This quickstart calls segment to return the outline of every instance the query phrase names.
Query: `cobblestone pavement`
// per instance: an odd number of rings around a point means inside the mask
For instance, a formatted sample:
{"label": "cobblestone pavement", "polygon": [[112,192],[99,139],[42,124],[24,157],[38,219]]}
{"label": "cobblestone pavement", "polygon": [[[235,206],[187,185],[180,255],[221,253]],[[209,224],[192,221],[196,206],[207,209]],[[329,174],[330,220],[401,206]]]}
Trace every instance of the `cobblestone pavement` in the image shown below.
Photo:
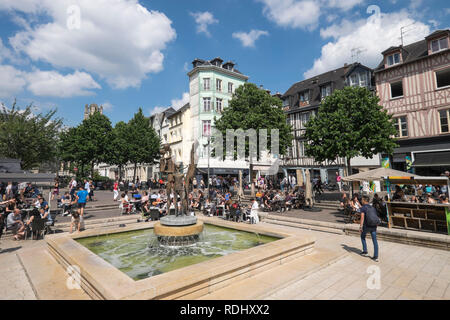
{"label": "cobblestone pavement", "polygon": [[[421,247],[383,241],[379,241],[380,259],[378,263],[373,261],[368,257],[363,257],[359,255],[361,251],[361,240],[357,237],[312,231],[282,226],[283,229],[300,234],[313,234],[317,238],[316,247],[322,247],[334,250],[346,250],[349,255],[335,263],[315,273],[288,286],[268,297],[268,299],[387,299],[450,299],[450,252],[442,250]],[[374,288],[377,282],[373,281],[376,277],[373,269],[379,270],[379,288]],[[369,254],[373,254],[373,246],[370,238],[367,238]]]}
{"label": "cobblestone pavement", "polygon": [[[344,251],[349,253],[346,257],[327,267],[280,290],[268,297],[270,299],[450,299],[450,252],[436,249],[408,245],[383,241],[379,241],[380,253],[380,262],[376,263],[370,259],[359,255],[361,243],[358,237],[315,231],[277,225],[270,225],[275,228],[300,234],[307,234],[316,236],[316,247]],[[17,256],[18,251],[27,248],[44,246],[46,241],[38,240],[17,241],[0,239],[0,269],[3,275],[0,279],[0,299],[14,300],[25,299],[36,299],[33,289]],[[380,285],[379,289],[369,289],[367,282],[370,277],[375,275],[368,273],[371,266],[379,267]],[[101,192],[95,194],[101,199],[96,203],[112,202],[112,192]],[[95,218],[117,215],[117,210],[103,212]],[[301,217],[306,219],[308,215],[316,215],[318,212],[300,212]],[[369,253],[373,253],[371,239],[367,238]]]}

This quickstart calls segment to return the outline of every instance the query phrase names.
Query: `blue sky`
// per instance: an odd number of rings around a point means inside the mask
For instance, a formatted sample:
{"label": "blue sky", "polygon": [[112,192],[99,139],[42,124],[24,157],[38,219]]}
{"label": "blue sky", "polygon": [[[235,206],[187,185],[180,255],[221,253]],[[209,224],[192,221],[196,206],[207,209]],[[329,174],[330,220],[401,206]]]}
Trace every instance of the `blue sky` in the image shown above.
{"label": "blue sky", "polygon": [[[56,108],[67,125],[76,125],[81,121],[85,104],[94,103],[106,105],[105,113],[114,123],[120,120],[128,121],[140,106],[147,115],[170,106],[177,108],[187,102],[188,78],[186,74],[194,58],[209,59],[219,56],[225,61],[233,60],[240,71],[249,76],[251,81],[272,91],[283,93],[295,82],[357,60],[373,68],[381,59],[381,51],[392,45],[400,44],[400,27],[407,26],[404,38],[405,44],[419,40],[436,29],[450,27],[450,9],[447,1],[406,1],[396,0],[376,1],[354,0],[224,0],[220,1],[188,0],[139,0],[1,0],[0,6],[0,100],[8,107],[15,98],[22,107],[33,101],[36,107],[36,112]],[[358,58],[352,56],[352,49],[360,50]]]}

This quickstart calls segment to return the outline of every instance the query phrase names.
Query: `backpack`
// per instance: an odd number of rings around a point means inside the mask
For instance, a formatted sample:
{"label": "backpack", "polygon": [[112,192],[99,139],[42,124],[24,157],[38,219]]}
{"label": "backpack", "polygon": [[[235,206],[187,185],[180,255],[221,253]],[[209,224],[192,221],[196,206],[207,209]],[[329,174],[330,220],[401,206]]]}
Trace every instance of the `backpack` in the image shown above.
{"label": "backpack", "polygon": [[366,224],[368,227],[374,227],[378,226],[381,222],[379,217],[378,217],[376,209],[372,206],[368,205],[369,206],[366,206],[365,218]]}

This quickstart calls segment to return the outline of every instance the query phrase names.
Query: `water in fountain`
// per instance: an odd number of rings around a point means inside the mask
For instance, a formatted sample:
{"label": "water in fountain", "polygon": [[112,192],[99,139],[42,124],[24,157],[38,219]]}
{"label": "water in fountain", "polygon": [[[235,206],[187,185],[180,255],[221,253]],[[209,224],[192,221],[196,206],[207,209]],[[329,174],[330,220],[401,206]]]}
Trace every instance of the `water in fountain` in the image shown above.
{"label": "water in fountain", "polygon": [[[278,239],[262,235],[214,226],[206,225],[203,232],[195,243],[179,245],[170,239],[167,244],[161,244],[151,230],[144,230],[120,233],[103,236],[85,238],[76,240],[98,255],[136,280],[146,278],[221,256],[276,240]],[[192,240],[186,238],[186,243]]]}

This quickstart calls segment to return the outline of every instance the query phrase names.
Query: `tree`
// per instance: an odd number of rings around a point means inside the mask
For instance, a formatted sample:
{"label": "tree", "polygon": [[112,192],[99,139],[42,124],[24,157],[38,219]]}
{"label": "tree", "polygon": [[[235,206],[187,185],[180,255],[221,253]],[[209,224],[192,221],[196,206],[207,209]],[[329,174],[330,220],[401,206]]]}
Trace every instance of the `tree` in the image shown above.
{"label": "tree", "polygon": [[111,143],[109,144],[107,164],[117,165],[119,169],[119,181],[122,176],[122,168],[129,162],[130,158],[130,146],[128,138],[129,133],[128,124],[122,121],[118,121],[112,131],[112,136]]}
{"label": "tree", "polygon": [[60,153],[62,160],[74,162],[81,167],[78,173],[85,177],[85,168],[90,167],[90,176],[93,177],[94,173],[94,165],[100,162],[107,161],[109,153],[109,143],[111,142],[112,134],[112,128],[111,123],[107,116],[103,115],[98,112],[96,112],[88,118],[84,120],[81,124],[76,127],[68,129],[67,131],[61,134]]}
{"label": "tree", "polygon": [[311,118],[306,125],[305,137],[308,142],[305,147],[307,155],[313,157],[318,161],[333,161],[339,157],[346,157],[347,163],[348,175],[351,175],[350,159],[360,155],[369,158],[379,153],[392,154],[394,149],[397,145],[394,138],[396,131],[391,117],[379,104],[379,98],[367,89],[360,87],[345,87],[344,89],[335,91],[323,101],[316,116]]}
{"label": "tree", "polygon": [[160,140],[150,123],[150,119],[145,117],[140,107],[138,111],[134,116],[127,124],[127,142],[129,146],[129,161],[134,164],[134,169],[133,180],[135,182],[137,165],[145,163],[148,164],[154,164],[159,157],[160,144]]}
{"label": "tree", "polygon": [[94,174],[94,165],[107,160],[109,147],[108,146],[111,140],[112,134],[112,127],[109,118],[97,111],[82,122],[78,129],[78,136],[80,140],[77,153],[78,159],[82,160],[82,164],[90,164],[92,178]]}
{"label": "tree", "polygon": [[22,110],[14,102],[11,108],[7,108],[3,103],[0,113],[0,156],[3,157],[20,159],[22,169],[32,169],[47,161],[54,161],[57,153],[57,148],[59,133],[63,122],[62,119],[55,117],[57,110],[53,109],[44,114],[34,114],[32,111],[32,103]]}
{"label": "tree", "polygon": [[[255,129],[257,137],[257,159],[259,159],[259,129],[267,129],[267,143],[271,146],[271,129],[279,129],[279,147],[280,155],[284,155],[291,143],[293,137],[291,132],[292,128],[287,122],[286,116],[282,109],[282,102],[279,98],[271,96],[267,91],[259,88],[254,83],[247,83],[237,88],[232,98],[229,103],[229,107],[224,110],[220,119],[214,119],[216,129],[220,131],[225,138],[227,129],[241,129],[246,130],[251,129]],[[246,154],[249,154],[249,146],[247,141],[245,145]],[[252,179],[252,162],[250,165],[250,175]],[[235,154],[237,146],[235,144]],[[252,195],[255,190],[252,189]]]}

